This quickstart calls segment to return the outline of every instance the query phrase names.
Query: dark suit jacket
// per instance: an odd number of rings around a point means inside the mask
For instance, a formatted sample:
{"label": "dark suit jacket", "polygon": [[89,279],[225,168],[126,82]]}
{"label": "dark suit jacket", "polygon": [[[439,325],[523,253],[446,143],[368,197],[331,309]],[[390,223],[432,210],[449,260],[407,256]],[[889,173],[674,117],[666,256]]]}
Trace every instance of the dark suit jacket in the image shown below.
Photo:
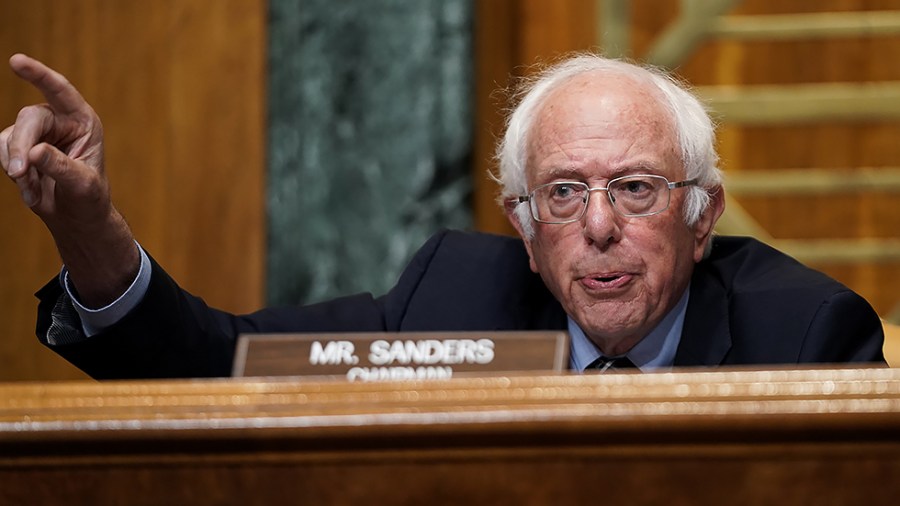
{"label": "dark suit jacket", "polygon": [[[236,316],[209,308],[202,300],[182,290],[154,260],[149,290],[140,305],[112,328],[74,344],[58,344],[81,332],[79,320],[57,279],[52,281],[37,294],[40,300],[37,330],[40,341],[95,378],[229,376],[238,333],[306,332],[508,330],[566,329],[566,315],[538,276],[531,272],[522,240],[485,234],[444,231],[431,238],[417,253],[392,291],[377,299],[366,293],[303,307],[268,308],[249,315]],[[711,366],[729,364],[789,364],[819,362],[882,362],[883,332],[879,318],[865,300],[841,284],[750,238],[716,237],[711,256],[695,266],[681,342],[675,358],[675,366]]]}

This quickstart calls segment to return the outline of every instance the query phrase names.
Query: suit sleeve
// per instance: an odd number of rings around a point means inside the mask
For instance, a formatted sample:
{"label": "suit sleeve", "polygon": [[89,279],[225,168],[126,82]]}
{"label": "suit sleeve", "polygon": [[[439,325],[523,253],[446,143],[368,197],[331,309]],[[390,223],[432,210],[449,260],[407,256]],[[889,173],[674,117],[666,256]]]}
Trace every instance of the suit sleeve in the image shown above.
{"label": "suit sleeve", "polygon": [[209,307],[203,300],[180,288],[158,264],[151,259],[153,270],[150,285],[144,298],[138,306],[116,324],[96,335],[74,339],[64,337],[82,333],[81,324],[68,296],[55,279],[37,293],[40,300],[38,309],[37,334],[41,342],[92,377],[96,379],[218,377],[230,375],[237,336],[244,333],[373,331],[382,330],[385,324],[380,305],[367,293],[313,305],[300,307],[269,308],[247,315],[235,315]]}
{"label": "suit sleeve", "polygon": [[883,353],[884,335],[880,319],[870,305],[859,295],[849,290],[834,293],[821,304],[810,324],[800,353],[800,362],[827,363],[870,362],[884,365],[885,361]]}
{"label": "suit sleeve", "polygon": [[230,376],[237,337],[244,333],[311,332],[366,332],[395,331],[410,299],[445,233],[433,237],[418,252],[394,289],[384,297],[376,299],[369,294],[359,294],[314,305],[268,308],[246,315],[235,315],[209,307],[203,300],[182,289],[153,258],[150,284],[142,301],[116,324],[89,338],[83,335],[81,323],[70,298],[55,278],[38,292],[39,303],[36,333],[41,342],[92,377],[97,379],[217,377]]}

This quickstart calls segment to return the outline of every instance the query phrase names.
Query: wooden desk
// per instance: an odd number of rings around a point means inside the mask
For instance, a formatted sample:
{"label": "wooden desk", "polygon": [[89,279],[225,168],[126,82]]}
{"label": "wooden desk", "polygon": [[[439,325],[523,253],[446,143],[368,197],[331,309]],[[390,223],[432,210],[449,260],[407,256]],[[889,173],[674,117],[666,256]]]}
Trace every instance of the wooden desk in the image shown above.
{"label": "wooden desk", "polygon": [[392,384],[357,384],[278,380],[0,384],[0,505],[154,504],[573,504],[896,504],[900,495],[900,369],[681,372],[660,374],[471,378],[440,382]]}

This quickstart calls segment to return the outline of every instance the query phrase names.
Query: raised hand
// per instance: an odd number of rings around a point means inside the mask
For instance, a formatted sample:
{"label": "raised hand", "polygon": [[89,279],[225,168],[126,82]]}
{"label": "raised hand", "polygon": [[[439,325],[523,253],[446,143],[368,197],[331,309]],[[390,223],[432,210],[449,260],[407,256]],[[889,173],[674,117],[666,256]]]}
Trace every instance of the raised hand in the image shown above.
{"label": "raised hand", "polygon": [[0,160],[8,175],[17,185],[24,201],[44,222],[55,239],[58,249],[83,302],[90,307],[100,307],[112,301],[128,287],[139,265],[139,256],[130,230],[122,217],[112,204],[104,166],[102,124],[94,111],[65,77],[36,60],[18,53],[10,58],[10,66],[16,74],[39,90],[46,99],[46,103],[24,107],[19,113],[15,123],[0,133]]}

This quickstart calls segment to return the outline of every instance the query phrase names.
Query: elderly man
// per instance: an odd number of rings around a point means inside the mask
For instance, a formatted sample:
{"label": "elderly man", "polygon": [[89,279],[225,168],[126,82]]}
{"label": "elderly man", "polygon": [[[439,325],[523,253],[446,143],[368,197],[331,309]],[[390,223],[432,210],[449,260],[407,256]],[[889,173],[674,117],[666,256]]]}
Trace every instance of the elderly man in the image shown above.
{"label": "elderly man", "polygon": [[366,293],[307,307],[273,308],[240,317],[216,310],[184,291],[140,248],[110,200],[104,165],[101,121],[65,78],[32,59],[18,54],[9,60],[14,71],[42,91],[49,104],[23,108],[15,124],[0,133],[0,160],[21,191],[23,199],[50,228],[65,263],[63,274],[39,291],[39,340],[95,377],[217,376],[229,374],[237,334],[249,332],[407,331],[566,329],[572,334],[570,367],[577,370],[636,367],[646,371],[674,366],[824,362],[883,362],[881,323],[869,305],[846,287],[751,239],[712,237],[724,204],[711,121],[698,100],[662,73],[594,55],[577,56],[546,70],[525,88],[498,150],[503,205],[522,239],[448,231],[437,234],[419,251],[390,293],[376,299]]}

